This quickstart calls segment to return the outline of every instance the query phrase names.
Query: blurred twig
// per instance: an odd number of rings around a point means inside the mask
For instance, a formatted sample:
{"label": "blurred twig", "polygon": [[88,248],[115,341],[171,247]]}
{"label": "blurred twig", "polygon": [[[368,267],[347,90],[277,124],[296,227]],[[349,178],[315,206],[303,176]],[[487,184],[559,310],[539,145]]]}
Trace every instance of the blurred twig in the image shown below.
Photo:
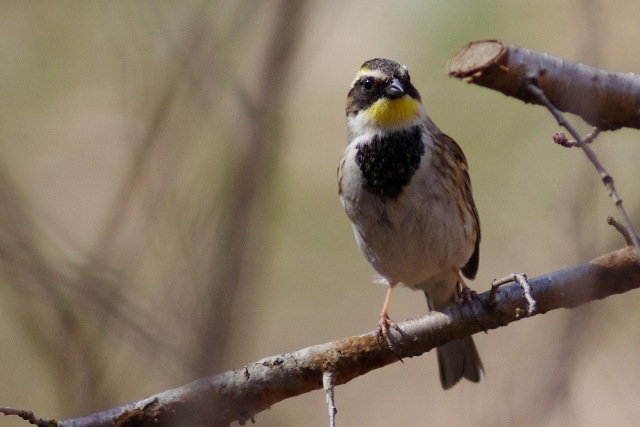
{"label": "blurred twig", "polygon": [[251,224],[258,202],[267,194],[272,162],[278,157],[278,148],[274,134],[274,127],[281,101],[286,89],[286,84],[295,48],[300,38],[304,21],[305,2],[280,0],[273,10],[273,19],[260,63],[256,67],[254,91],[248,92],[241,88],[239,93],[242,109],[235,132],[235,140],[229,141],[232,146],[243,147],[228,178],[223,194],[227,196],[217,229],[210,267],[210,282],[203,298],[194,341],[199,347],[194,353],[192,371],[199,376],[216,371],[226,345],[233,305],[238,288],[247,281],[249,255],[256,240],[250,233]]}
{"label": "blurred twig", "polygon": [[[274,10],[252,0],[229,4],[233,15],[224,31],[214,25],[211,10],[220,5],[201,2],[180,34],[185,39],[167,38],[166,44],[172,44],[167,69],[157,73],[145,62],[140,68],[142,80],[131,80],[128,73],[121,83],[127,92],[139,97],[143,111],[130,111],[125,104],[121,111],[130,112],[134,139],[122,145],[134,148],[96,238],[91,248],[72,257],[55,248],[56,260],[44,253],[41,229],[33,223],[32,210],[0,169],[0,268],[22,300],[14,308],[42,354],[58,363],[50,366],[62,383],[60,397],[64,413],[87,412],[111,399],[105,384],[118,381],[110,376],[107,367],[114,355],[114,346],[136,345],[136,352],[142,345],[152,357],[140,361],[148,366],[158,355],[171,357],[176,371],[215,372],[225,348],[234,296],[246,275],[248,260],[256,259],[250,229],[256,203],[268,192],[269,174],[279,151],[274,129],[296,46],[304,27],[304,2],[279,2]],[[197,267],[187,271],[201,283],[183,283],[182,294],[198,296],[179,308],[180,321],[195,332],[192,344],[176,349],[175,340],[190,341],[184,329],[175,325],[165,306],[153,305],[156,301],[133,300],[131,289],[136,271],[154,236],[165,232],[158,226],[159,212],[172,201],[177,177],[183,170],[182,160],[200,128],[190,125],[194,114],[184,106],[185,100],[201,107],[200,113],[218,134],[211,138],[233,136],[224,143],[238,153],[236,162],[219,161],[225,182],[214,187],[206,182],[207,198],[216,198],[213,214],[202,225],[206,230],[214,228],[212,217],[219,220],[214,234],[200,233],[198,242],[187,241],[185,256]],[[247,52],[245,38],[239,36],[245,31],[254,31],[261,16],[271,13],[267,33],[259,41],[263,58],[256,64]],[[247,89],[239,65],[251,65],[256,84]],[[165,295],[163,286],[176,286],[169,280],[155,284],[148,296]],[[240,119],[228,108],[230,96],[242,106]],[[132,66],[128,59],[138,60],[139,50],[124,58],[125,69]],[[178,252],[164,236],[167,253]],[[172,232],[181,237],[190,235],[180,228]],[[185,212],[184,203],[171,208]],[[175,301],[168,297],[165,302],[170,308]],[[169,335],[173,326],[178,337]],[[166,271],[179,268],[168,264]],[[45,313],[38,309],[45,301]],[[149,79],[149,92],[143,91]],[[193,92],[184,95],[185,86]],[[106,339],[117,335],[117,342]],[[127,37],[125,49],[132,44]],[[213,39],[214,48],[206,44]]]}
{"label": "blurred twig", "polygon": [[[7,306],[16,313],[22,326],[32,340],[53,365],[53,371],[69,373],[63,378],[57,377],[61,389],[70,392],[75,388],[80,388],[94,377],[96,359],[85,357],[92,351],[91,347],[86,345],[87,337],[82,326],[81,308],[69,298],[68,290],[61,285],[68,282],[69,278],[54,268],[44,252],[42,234],[30,214],[29,205],[18,188],[12,181],[5,169],[0,164],[0,217],[0,270],[10,286],[16,291],[19,299],[18,303]],[[33,314],[40,306],[45,300],[49,309],[38,317]],[[78,406],[71,402],[60,400],[69,410],[79,410]],[[86,393],[81,398],[89,398],[94,394]]]}
{"label": "blurred twig", "polygon": [[[530,397],[539,404],[530,405],[531,400],[523,401],[522,407],[513,411],[526,426],[548,424],[558,416],[570,423],[577,415],[571,401],[574,390],[577,371],[589,346],[598,344],[590,340],[595,326],[599,324],[603,315],[603,308],[601,304],[589,304],[570,311],[560,321],[560,332],[550,345],[552,351],[546,352],[541,362],[541,369],[549,374],[539,377],[530,390]],[[562,208],[558,212],[561,222],[559,226],[566,234],[561,250],[565,257],[575,261],[589,258],[602,249],[602,244],[598,240],[595,233],[586,233],[585,230],[593,229],[592,222],[596,220],[597,214],[592,210],[586,215],[584,206],[596,206],[596,187],[590,184],[588,178],[592,172],[587,163],[581,162],[573,171],[571,179],[566,179],[560,189],[562,200]],[[602,16],[599,6],[600,0],[581,0],[581,10],[584,16],[577,40],[579,44],[578,57],[584,63],[599,65],[603,47]],[[562,131],[553,135],[554,142],[566,147],[580,146],[575,140],[568,140]],[[594,129],[582,139],[587,144],[593,142],[600,134],[600,128]]]}

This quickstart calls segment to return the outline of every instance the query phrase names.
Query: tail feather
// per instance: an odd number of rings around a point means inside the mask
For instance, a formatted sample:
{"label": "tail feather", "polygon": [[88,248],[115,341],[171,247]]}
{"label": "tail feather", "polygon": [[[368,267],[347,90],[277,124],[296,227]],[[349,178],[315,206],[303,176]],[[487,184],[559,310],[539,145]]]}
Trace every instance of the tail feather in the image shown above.
{"label": "tail feather", "polygon": [[470,381],[477,383],[484,378],[484,369],[472,337],[466,337],[464,339],[450,342],[436,349],[441,385],[446,390],[451,388],[463,377]]}
{"label": "tail feather", "polygon": [[[454,386],[461,378],[465,378],[470,381],[477,383],[484,378],[484,368],[472,337],[468,336],[463,339],[450,342],[436,349],[441,385],[446,390]],[[434,304],[425,292],[430,309],[432,310],[440,307],[440,304]],[[456,302],[458,294],[456,285],[456,291],[447,303]]]}

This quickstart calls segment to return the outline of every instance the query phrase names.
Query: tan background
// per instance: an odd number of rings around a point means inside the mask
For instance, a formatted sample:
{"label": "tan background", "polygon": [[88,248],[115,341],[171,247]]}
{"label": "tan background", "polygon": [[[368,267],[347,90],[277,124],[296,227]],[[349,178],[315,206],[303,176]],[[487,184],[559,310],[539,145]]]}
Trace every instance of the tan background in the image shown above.
{"label": "tan background", "polygon": [[[472,287],[484,292],[492,279],[519,270],[531,277],[583,261],[620,246],[622,241],[604,219],[616,211],[582,153],[553,145],[551,135],[558,128],[547,111],[446,77],[445,64],[458,48],[473,39],[494,38],[609,69],[639,72],[639,4],[634,1],[483,1],[309,2],[279,103],[269,106],[269,167],[260,184],[245,247],[247,256],[235,282],[218,282],[212,257],[225,264],[220,239],[238,157],[253,147],[243,139],[242,100],[261,90],[257,75],[277,2],[37,2],[5,1],[0,3],[0,281],[0,404],[30,409],[44,417],[67,418],[130,401],[191,381],[202,372],[215,373],[270,356],[374,329],[385,289],[371,283],[374,273],[358,251],[336,193],[336,165],[345,144],[344,101],[350,83],[362,61],[384,56],[406,64],[434,122],[460,143],[468,159],[483,232],[480,272]],[[637,425],[640,419],[640,377],[637,292],[569,311],[558,311],[475,337],[488,377],[480,386],[464,383],[445,393],[440,389],[434,353],[381,369],[336,389],[339,426]],[[638,130],[603,134],[596,144],[597,153],[611,173],[633,218],[638,218]],[[231,307],[231,330],[223,352],[206,368],[193,366],[191,355],[198,352],[204,299],[212,286],[238,289]],[[256,417],[257,426],[326,426],[324,394],[318,391],[282,402]],[[398,321],[426,311],[422,295],[401,289],[394,296],[390,315]],[[25,426],[15,419],[0,418],[1,426]],[[238,182],[256,171],[245,167]],[[220,323],[206,325],[214,334]]]}

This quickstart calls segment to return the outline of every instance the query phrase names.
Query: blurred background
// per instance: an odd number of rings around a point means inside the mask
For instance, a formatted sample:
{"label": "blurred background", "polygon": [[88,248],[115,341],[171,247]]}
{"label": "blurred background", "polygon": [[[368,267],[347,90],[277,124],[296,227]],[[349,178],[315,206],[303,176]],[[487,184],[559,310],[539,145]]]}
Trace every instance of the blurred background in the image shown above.
{"label": "blurred background", "polygon": [[[473,289],[486,291],[492,279],[518,270],[532,277],[582,262],[624,245],[622,239],[605,221],[616,210],[582,152],[554,146],[550,137],[558,127],[546,110],[446,77],[446,61],[469,40],[492,38],[612,70],[639,72],[640,56],[631,53],[640,35],[638,2],[626,0],[605,4],[604,0],[483,1],[421,0],[401,2],[371,1],[226,1],[58,2],[0,1],[0,405],[30,409],[42,417],[67,418],[122,404],[269,356],[375,329],[386,288],[371,283],[375,275],[358,250],[337,195],[336,166],[345,145],[344,99],[359,65],[372,57],[387,57],[406,64],[433,120],[462,146],[468,159],[482,226],[481,265]],[[639,294],[632,292],[574,310],[557,311],[475,337],[488,375],[480,385],[463,382],[448,392],[441,391],[434,352],[368,374],[336,389],[339,426],[382,426],[637,425],[640,419]],[[594,145],[638,227],[640,202],[637,189],[638,130],[602,134]],[[322,390],[279,403],[256,417],[256,426],[326,426],[328,419]],[[423,295],[402,289],[395,293],[390,314],[397,321],[426,312]],[[1,417],[2,426],[23,426],[26,422]]]}

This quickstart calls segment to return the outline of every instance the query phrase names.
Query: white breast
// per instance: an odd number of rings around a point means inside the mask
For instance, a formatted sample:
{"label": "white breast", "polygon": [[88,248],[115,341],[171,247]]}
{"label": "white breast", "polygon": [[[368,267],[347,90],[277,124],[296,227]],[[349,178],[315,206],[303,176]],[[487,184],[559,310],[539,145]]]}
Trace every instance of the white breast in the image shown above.
{"label": "white breast", "polygon": [[341,201],[352,223],[357,242],[364,255],[380,275],[394,283],[401,282],[408,286],[417,286],[456,267],[462,267],[470,258],[474,248],[473,243],[464,238],[471,233],[471,213],[466,211],[464,219],[460,216],[456,201],[456,196],[449,187],[442,184],[442,179],[432,166],[431,151],[433,147],[432,135],[426,131],[427,146],[419,167],[410,182],[396,199],[383,200],[365,189],[365,181],[355,161],[356,146],[364,137],[356,138],[347,148],[343,157],[341,188]]}

